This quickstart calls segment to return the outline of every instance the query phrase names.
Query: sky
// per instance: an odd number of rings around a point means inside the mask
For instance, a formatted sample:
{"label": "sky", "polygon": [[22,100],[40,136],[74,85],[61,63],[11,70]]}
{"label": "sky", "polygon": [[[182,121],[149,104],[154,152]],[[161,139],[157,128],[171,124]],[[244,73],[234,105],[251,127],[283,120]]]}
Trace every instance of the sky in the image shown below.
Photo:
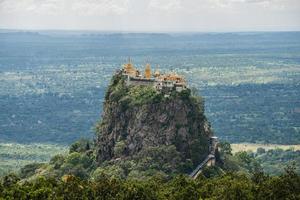
{"label": "sky", "polygon": [[161,32],[212,32],[235,31],[300,31],[300,0],[0,0],[0,28],[5,29],[64,30],[89,30],[106,31]]}

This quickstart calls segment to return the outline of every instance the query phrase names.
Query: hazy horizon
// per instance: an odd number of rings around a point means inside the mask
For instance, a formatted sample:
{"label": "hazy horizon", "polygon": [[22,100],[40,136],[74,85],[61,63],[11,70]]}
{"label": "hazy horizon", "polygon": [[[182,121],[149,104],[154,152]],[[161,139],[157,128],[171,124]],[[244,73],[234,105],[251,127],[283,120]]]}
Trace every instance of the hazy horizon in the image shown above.
{"label": "hazy horizon", "polygon": [[133,33],[134,34],[148,34],[146,33],[155,34],[213,34],[234,33],[249,34],[254,33],[252,34],[259,33],[278,33],[283,32],[281,33],[288,32],[300,32],[300,28],[299,30],[275,30],[271,31],[257,30],[248,30],[218,31],[146,31],[132,30],[128,31],[120,30],[103,30],[83,29],[24,29],[4,28],[0,28],[0,33],[3,32],[37,32],[41,33],[45,32],[62,33],[69,33],[67,32],[74,33],[120,33],[129,34]]}

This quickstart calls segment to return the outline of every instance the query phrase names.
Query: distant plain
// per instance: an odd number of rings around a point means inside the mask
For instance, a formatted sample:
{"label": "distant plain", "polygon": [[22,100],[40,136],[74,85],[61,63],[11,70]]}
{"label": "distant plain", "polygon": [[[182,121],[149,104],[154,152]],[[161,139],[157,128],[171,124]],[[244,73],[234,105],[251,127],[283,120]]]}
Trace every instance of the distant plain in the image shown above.
{"label": "distant plain", "polygon": [[112,75],[130,57],[140,70],[149,61],[153,69],[158,69],[162,71],[173,71],[186,76],[190,87],[195,87],[205,99],[206,105],[206,113],[215,133],[220,139],[235,143],[245,142],[252,143],[300,144],[300,32],[260,32],[238,33],[195,33],[187,34],[105,33],[89,32],[85,33],[59,32],[10,32],[0,31],[0,142],[37,143],[52,143],[69,144],[82,137],[92,138],[94,124],[100,120],[104,93]]}

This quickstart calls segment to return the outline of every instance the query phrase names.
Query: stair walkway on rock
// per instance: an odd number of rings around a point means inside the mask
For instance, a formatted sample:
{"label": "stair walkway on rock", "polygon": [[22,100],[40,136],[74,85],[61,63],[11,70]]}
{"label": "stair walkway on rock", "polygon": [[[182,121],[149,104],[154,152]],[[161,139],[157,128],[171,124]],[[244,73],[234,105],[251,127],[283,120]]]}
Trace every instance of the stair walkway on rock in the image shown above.
{"label": "stair walkway on rock", "polygon": [[205,158],[205,160],[200,163],[196,168],[189,176],[194,179],[196,179],[202,171],[202,169],[206,166],[214,166],[215,164],[215,152],[217,148],[217,137],[213,137],[209,139],[211,139],[210,146],[210,151],[209,155]]}

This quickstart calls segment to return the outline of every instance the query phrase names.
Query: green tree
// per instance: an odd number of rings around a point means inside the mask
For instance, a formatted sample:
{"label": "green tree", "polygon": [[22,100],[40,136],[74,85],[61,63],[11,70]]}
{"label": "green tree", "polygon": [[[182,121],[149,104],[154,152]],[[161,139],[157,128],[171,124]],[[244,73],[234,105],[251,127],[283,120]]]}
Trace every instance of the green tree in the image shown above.
{"label": "green tree", "polygon": [[60,182],[56,189],[54,199],[74,200],[75,199],[82,200],[86,200],[93,197],[92,191],[87,182],[83,181],[76,177],[72,175],[69,175],[65,177],[62,182]]}
{"label": "green tree", "polygon": [[49,164],[53,166],[54,169],[58,169],[62,166],[65,161],[65,159],[63,155],[56,155],[52,157],[49,163]]}
{"label": "green tree", "polygon": [[14,185],[20,180],[20,176],[19,178],[16,174],[13,173],[11,173],[7,175],[2,178],[2,185],[5,187],[9,187]]}
{"label": "green tree", "polygon": [[85,139],[81,139],[72,144],[71,145],[69,149],[69,153],[78,152],[80,153],[85,152],[91,149],[91,142],[89,140]]}
{"label": "green tree", "polygon": [[31,164],[25,165],[25,166],[21,168],[20,173],[20,177],[23,178],[29,177],[35,174],[37,169],[38,169],[45,165],[44,163],[33,163]]}
{"label": "green tree", "polygon": [[230,143],[226,142],[221,142],[219,143],[220,151],[221,155],[232,155],[232,149]]}
{"label": "green tree", "polygon": [[165,199],[184,200],[198,200],[200,196],[196,183],[192,180],[182,175],[178,176],[175,177],[175,178],[165,185],[164,186],[163,190],[160,195],[161,197]]}
{"label": "green tree", "polygon": [[257,150],[257,154],[263,154],[267,151],[263,148],[259,147]]}

